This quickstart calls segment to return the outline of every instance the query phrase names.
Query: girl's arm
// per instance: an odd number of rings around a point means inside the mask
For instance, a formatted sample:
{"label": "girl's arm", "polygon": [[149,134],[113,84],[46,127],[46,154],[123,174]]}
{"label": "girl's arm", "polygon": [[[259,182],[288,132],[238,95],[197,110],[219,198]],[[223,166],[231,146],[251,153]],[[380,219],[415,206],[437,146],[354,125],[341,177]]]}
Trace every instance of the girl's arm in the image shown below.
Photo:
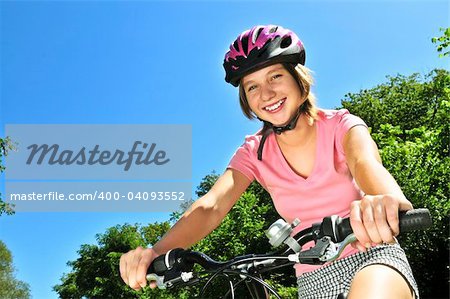
{"label": "girl's arm", "polygon": [[224,173],[213,186],[209,192],[199,199],[189,208],[172,228],[167,233],[164,237],[151,248],[145,249],[141,247],[130,251],[122,256],[120,260],[120,271],[122,279],[131,287],[136,290],[147,285],[146,271],[153,260],[159,255],[165,253],[171,249],[176,248],[187,248],[202,239],[218,226],[251,182],[245,175],[236,170],[228,169]]}
{"label": "girl's arm", "polygon": [[390,243],[394,242],[394,236],[398,235],[399,231],[398,210],[412,210],[412,205],[406,198],[395,180],[382,164],[378,150],[366,127],[362,126],[355,126],[349,130],[344,137],[343,144],[345,154],[348,166],[357,184],[365,195],[361,200],[354,201],[351,206],[350,217],[352,227],[359,242],[356,246],[362,250],[361,244],[366,248],[370,247],[372,243]]}

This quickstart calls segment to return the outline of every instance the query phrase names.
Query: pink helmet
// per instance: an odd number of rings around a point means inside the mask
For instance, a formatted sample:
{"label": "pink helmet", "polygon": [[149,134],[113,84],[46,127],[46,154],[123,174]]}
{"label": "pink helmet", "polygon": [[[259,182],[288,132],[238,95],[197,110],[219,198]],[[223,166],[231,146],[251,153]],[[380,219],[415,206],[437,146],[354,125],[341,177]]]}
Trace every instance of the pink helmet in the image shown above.
{"label": "pink helmet", "polygon": [[225,55],[224,61],[223,65],[226,73],[225,81],[237,87],[241,78],[245,75],[251,72],[272,64],[285,62],[304,65],[305,61],[305,50],[303,44],[299,39],[295,33],[280,26],[271,25],[263,26],[259,25],[241,33],[235,41],[230,45],[230,49]]}

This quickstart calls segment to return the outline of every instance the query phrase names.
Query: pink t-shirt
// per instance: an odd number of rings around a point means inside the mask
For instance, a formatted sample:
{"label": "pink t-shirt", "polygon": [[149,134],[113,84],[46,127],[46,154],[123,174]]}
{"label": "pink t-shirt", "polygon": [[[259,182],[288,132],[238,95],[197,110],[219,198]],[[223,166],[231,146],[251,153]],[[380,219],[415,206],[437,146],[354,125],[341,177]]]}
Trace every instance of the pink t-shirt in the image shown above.
{"label": "pink t-shirt", "polygon": [[[230,162],[228,167],[239,171],[252,181],[256,179],[271,195],[275,207],[278,212],[289,224],[296,218],[301,219],[301,224],[294,230],[293,234],[320,221],[326,216],[337,215],[348,218],[351,202],[362,197],[362,193],[353,179],[347,165],[342,144],[344,136],[349,129],[358,125],[366,126],[363,120],[351,114],[346,109],[341,110],[319,110],[319,117],[316,121],[317,140],[315,164],[309,177],[305,178],[296,174],[286,161],[279,147],[274,134],[270,134],[266,139],[261,162],[257,158],[257,150],[262,136],[257,134],[246,137],[243,145],[239,147]],[[321,266],[298,264],[295,267],[297,276],[305,272],[313,271]],[[341,258],[358,251],[348,245]],[[310,248],[307,243],[303,248]]]}

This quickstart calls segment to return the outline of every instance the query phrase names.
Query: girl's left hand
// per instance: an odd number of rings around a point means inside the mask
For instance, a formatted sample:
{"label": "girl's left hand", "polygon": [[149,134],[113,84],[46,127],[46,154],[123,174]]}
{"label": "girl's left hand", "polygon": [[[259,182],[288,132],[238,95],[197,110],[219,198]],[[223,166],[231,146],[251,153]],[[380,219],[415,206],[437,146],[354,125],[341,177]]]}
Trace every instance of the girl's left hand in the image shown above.
{"label": "girl's left hand", "polygon": [[350,214],[350,222],[355,235],[358,241],[352,245],[362,251],[364,251],[372,246],[372,244],[391,243],[395,242],[394,237],[399,234],[399,226],[398,213],[400,210],[405,211],[413,208],[411,203],[403,197],[390,194],[384,195],[366,195],[360,200],[352,202]]}

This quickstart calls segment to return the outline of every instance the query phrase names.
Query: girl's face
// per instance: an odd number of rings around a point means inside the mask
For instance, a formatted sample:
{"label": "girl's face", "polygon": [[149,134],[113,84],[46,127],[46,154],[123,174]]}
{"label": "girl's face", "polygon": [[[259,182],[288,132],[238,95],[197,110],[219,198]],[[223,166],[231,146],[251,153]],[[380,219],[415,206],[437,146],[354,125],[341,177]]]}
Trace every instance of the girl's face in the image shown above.
{"label": "girl's face", "polygon": [[259,118],[269,122],[276,126],[281,126],[286,125],[297,111],[300,106],[305,100],[302,95],[297,82],[283,66],[282,64],[274,64],[244,76],[241,81],[249,105],[251,109]]}

